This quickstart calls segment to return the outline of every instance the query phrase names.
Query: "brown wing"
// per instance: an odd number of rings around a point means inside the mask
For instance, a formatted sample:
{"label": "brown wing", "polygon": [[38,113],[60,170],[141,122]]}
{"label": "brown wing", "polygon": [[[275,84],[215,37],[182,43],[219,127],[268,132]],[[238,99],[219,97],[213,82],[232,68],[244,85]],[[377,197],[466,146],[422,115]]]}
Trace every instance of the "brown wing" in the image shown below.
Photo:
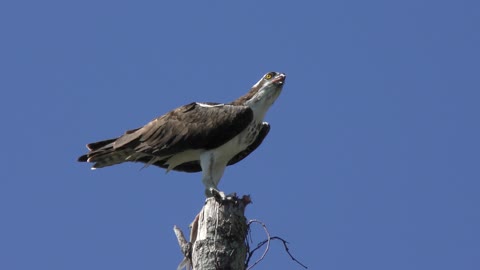
{"label": "brown wing", "polygon": [[[250,145],[243,151],[239,153],[230,160],[227,165],[228,166],[235,164],[247,157],[250,154],[262,143],[264,139],[270,131],[270,125],[266,122],[262,124],[262,127],[257,137],[254,142]],[[178,171],[189,172],[198,172],[202,170],[198,161],[190,161],[192,162],[187,162],[179,165],[172,170]],[[165,164],[165,160],[161,161],[158,161],[152,164],[153,165],[158,166],[162,168],[166,168],[169,166]],[[147,157],[143,159],[145,160],[140,159],[140,161],[147,163],[151,159]]]}
{"label": "brown wing", "polygon": [[164,156],[173,154],[190,149],[213,149],[227,142],[247,127],[253,118],[253,113],[251,109],[245,106],[236,106],[219,104],[208,107],[202,106],[196,103],[192,103],[174,110],[152,121],[143,127],[130,134],[126,134],[118,139],[114,144],[115,149],[127,147],[136,149],[135,151],[158,156]]}
{"label": "brown wing", "polygon": [[[190,149],[213,149],[225,143],[246,128],[253,118],[253,113],[251,109],[245,106],[238,106],[209,103],[208,107],[192,103],[176,109],[152,121],[141,128],[129,131],[119,138],[92,143],[87,146],[91,151],[85,155],[80,157],[79,161],[97,162],[93,167],[103,167],[123,162],[129,155],[140,153],[162,157],[172,155]],[[139,158],[135,161],[147,162],[151,159]]]}

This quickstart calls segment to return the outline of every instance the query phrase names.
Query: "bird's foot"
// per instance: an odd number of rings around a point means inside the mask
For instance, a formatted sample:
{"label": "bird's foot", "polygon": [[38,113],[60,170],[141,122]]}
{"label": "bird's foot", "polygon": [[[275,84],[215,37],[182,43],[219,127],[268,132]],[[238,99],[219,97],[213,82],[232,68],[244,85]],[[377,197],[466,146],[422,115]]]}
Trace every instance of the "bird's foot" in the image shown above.
{"label": "bird's foot", "polygon": [[207,195],[207,197],[214,197],[216,201],[223,203],[224,202],[231,201],[235,201],[235,199],[237,199],[236,193],[235,192],[227,195],[226,196],[224,192],[212,187],[213,188],[210,188],[206,191]]}

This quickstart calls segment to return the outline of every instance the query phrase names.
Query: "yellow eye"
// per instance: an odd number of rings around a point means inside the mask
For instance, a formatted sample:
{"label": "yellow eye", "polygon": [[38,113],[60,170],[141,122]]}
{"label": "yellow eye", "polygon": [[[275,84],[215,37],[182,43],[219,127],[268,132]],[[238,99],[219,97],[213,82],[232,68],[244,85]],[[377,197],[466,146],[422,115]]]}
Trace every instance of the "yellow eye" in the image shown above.
{"label": "yellow eye", "polygon": [[270,79],[273,77],[273,72],[271,72],[265,75],[265,79],[269,80]]}

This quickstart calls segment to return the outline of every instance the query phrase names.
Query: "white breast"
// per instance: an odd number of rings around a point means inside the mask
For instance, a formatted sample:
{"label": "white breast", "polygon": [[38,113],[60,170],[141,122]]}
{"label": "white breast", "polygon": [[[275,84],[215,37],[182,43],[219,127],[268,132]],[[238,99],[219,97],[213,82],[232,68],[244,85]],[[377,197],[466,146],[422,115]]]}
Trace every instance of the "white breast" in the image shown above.
{"label": "white breast", "polygon": [[232,139],[226,143],[215,149],[211,150],[215,152],[216,160],[218,161],[222,161],[226,163],[236,155],[247,148],[251,143],[253,143],[257,136],[260,129],[260,124],[252,122],[248,127]]}

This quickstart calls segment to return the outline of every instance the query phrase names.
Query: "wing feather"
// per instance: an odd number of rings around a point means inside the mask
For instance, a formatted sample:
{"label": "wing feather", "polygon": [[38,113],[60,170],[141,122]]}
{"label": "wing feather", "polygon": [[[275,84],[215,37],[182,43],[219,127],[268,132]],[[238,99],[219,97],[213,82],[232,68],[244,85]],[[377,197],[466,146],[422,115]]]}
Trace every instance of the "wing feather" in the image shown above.
{"label": "wing feather", "polygon": [[[260,131],[257,137],[254,142],[250,145],[243,151],[239,153],[235,156],[228,162],[227,166],[233,165],[239,162],[248,156],[254,151],[258,148],[268,134],[270,130],[270,126],[268,123],[264,122]],[[177,171],[190,172],[199,172],[202,170],[199,161],[189,161],[191,162],[186,162],[175,167],[173,170]],[[165,164],[165,160],[158,160],[151,164],[163,168],[168,168],[168,164]],[[148,162],[147,158],[145,161],[141,160],[139,161],[143,162]]]}
{"label": "wing feather", "polygon": [[[137,161],[156,165],[162,167],[166,166],[165,159],[177,153],[191,149],[213,149],[227,142],[247,127],[253,119],[253,113],[251,109],[245,106],[214,104],[216,106],[202,106],[197,103],[190,103],[155,119],[143,127],[127,131],[118,138],[92,143],[87,146],[90,150],[87,154],[80,157],[78,161],[87,162],[94,162],[94,168],[108,166],[128,161]],[[194,172],[199,170],[199,164],[193,162],[184,166],[181,170]],[[160,157],[158,159],[151,156]]]}
{"label": "wing feather", "polygon": [[152,121],[143,127],[131,133],[127,133],[115,141],[114,148],[123,148],[125,147],[134,148],[135,151],[158,156],[163,156],[170,155],[190,149],[210,149],[215,148],[225,143],[246,128],[253,118],[253,113],[250,108],[243,106],[224,105],[220,106],[205,107],[201,106],[196,103],[192,103],[176,109]]}

